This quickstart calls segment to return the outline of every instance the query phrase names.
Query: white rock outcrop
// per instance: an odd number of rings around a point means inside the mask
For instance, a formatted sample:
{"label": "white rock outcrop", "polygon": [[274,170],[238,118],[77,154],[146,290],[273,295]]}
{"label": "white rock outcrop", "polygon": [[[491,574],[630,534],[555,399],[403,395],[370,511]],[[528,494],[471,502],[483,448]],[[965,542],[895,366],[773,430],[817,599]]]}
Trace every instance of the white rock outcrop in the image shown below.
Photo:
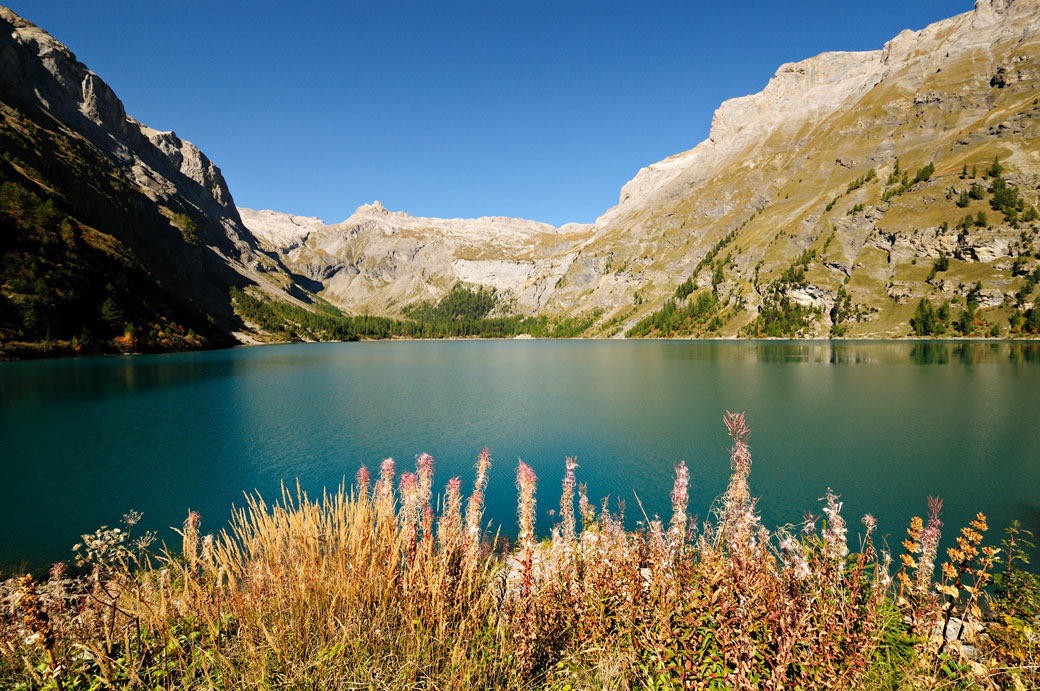
{"label": "white rock outcrop", "polygon": [[495,288],[518,309],[531,314],[543,307],[547,286],[558,281],[569,266],[578,247],[590,237],[591,225],[569,224],[558,229],[550,224],[505,217],[485,217],[474,219],[444,219],[413,216],[407,213],[387,210],[379,201],[359,206],[349,218],[340,223],[327,225],[318,220],[274,212],[239,209],[244,222],[265,248],[276,250],[293,273],[321,284],[324,297],[350,310],[395,311],[416,300],[436,299],[458,282]]}

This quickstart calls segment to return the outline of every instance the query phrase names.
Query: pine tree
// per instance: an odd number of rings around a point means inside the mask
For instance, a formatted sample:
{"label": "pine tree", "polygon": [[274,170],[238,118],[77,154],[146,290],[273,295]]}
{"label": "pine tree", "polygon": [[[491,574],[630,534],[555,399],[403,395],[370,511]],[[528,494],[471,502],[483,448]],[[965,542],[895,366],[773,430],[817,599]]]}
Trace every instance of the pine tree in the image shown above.
{"label": "pine tree", "polygon": [[102,303],[100,310],[102,321],[113,330],[119,329],[123,324],[124,316],[122,310],[113,298],[109,297]]}

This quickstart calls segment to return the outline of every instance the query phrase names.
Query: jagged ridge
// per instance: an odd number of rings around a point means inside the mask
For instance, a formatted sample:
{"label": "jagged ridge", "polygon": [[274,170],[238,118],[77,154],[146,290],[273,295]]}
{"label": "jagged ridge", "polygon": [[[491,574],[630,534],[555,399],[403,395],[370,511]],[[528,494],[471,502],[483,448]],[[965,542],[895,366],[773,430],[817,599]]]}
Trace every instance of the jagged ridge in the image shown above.
{"label": "jagged ridge", "polygon": [[[812,310],[801,336],[829,333],[835,304],[851,301],[855,320],[845,325],[849,334],[870,337],[906,335],[917,299],[965,300],[976,282],[982,281],[982,308],[1005,306],[986,319],[1004,324],[1015,308],[1029,308],[1032,298],[1006,305],[1021,289],[1035,262],[1012,264],[1035,250],[1014,226],[994,213],[987,227],[959,233],[955,228],[963,213],[945,198],[949,187],[967,186],[957,175],[965,163],[984,169],[997,155],[1006,163],[1007,177],[1031,205],[1036,203],[1038,137],[1033,100],[1040,91],[1038,68],[1040,13],[1036,0],[980,2],[973,11],[895,37],[878,51],[834,52],[783,65],[760,93],[725,101],[715,114],[709,138],[694,148],[642,169],[621,191],[618,204],[589,225],[567,233],[535,232],[522,237],[490,227],[458,233],[448,221],[381,212],[377,217],[361,209],[346,222],[318,230],[290,246],[274,247],[288,264],[318,282],[329,299],[345,308],[391,313],[413,300],[442,296],[456,281],[492,286],[514,298],[517,309],[530,313],[573,314],[601,308],[605,313],[591,334],[616,335],[662,305],[687,278],[697,295],[680,297],[679,308],[709,288],[718,300],[712,335],[742,334],[775,296]],[[930,162],[936,174],[899,195],[883,199],[898,157],[910,174]],[[924,281],[940,251],[955,258],[944,280]],[[847,188],[872,168],[876,177],[845,195]],[[782,280],[795,263],[803,275],[794,283]],[[705,324],[689,324],[685,334],[705,335]]]}

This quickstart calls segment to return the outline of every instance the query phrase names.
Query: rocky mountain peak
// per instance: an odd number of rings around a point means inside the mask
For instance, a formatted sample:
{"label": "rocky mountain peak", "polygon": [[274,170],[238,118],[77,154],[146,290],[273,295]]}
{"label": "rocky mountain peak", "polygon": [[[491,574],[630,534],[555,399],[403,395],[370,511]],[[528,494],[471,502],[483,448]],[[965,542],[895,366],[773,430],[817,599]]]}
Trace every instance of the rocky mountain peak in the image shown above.
{"label": "rocky mountain peak", "polygon": [[1040,29],[1040,2],[1036,0],[979,0],[974,10],[932,24],[919,31],[903,30],[880,50],[856,52],[826,52],[804,60],[781,65],[761,92],[724,101],[714,114],[709,137],[694,148],[641,169],[636,176],[622,187],[618,205],[597,219],[597,226],[609,225],[658,196],[677,194],[671,187],[680,179],[686,188],[710,179],[755,145],[782,131],[794,132],[817,123],[843,108],[850,107],[889,77],[899,78],[904,88],[916,89],[924,80],[962,53],[984,46],[1037,34]]}
{"label": "rocky mountain peak", "polygon": [[360,205],[355,211],[353,215],[366,215],[371,214],[388,215],[391,213],[377,200],[372,201],[374,202]]}
{"label": "rocky mountain peak", "polygon": [[998,15],[1008,14],[1020,10],[1025,6],[1029,4],[1031,0],[977,0],[974,6],[974,10],[977,15],[993,14]]}
{"label": "rocky mountain peak", "polygon": [[13,27],[19,29],[37,28],[35,24],[30,21],[25,19],[8,8],[6,7],[0,6],[0,19],[9,24]]}
{"label": "rocky mountain peak", "polygon": [[108,125],[119,130],[120,136],[125,136],[125,112],[122,104],[109,87],[99,77],[78,61],[70,50],[47,32],[7,8],[0,8],[0,31],[3,35],[4,50],[0,53],[0,63],[6,80],[23,90],[31,92],[40,104],[72,120],[85,119],[97,127]]}

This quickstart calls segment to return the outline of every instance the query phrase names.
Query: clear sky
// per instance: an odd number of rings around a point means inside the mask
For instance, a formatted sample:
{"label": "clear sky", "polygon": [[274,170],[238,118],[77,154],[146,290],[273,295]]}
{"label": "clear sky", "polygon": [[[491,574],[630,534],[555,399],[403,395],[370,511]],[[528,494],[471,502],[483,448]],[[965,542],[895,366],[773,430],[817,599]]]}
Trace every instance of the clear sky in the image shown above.
{"label": "clear sky", "polygon": [[359,205],[377,199],[392,210],[437,217],[515,216],[553,223],[590,222],[617,202],[619,188],[643,166],[691,148],[707,136],[713,111],[722,100],[760,91],[779,65],[830,50],[873,50],[905,28],[915,29],[973,8],[970,0],[916,0],[764,2],[541,2],[354,2],[266,2],[98,0],[7,0],[12,9],[51,32],[115,89],[132,116],[156,129],[171,130],[198,145],[223,171],[237,204],[341,221]]}

